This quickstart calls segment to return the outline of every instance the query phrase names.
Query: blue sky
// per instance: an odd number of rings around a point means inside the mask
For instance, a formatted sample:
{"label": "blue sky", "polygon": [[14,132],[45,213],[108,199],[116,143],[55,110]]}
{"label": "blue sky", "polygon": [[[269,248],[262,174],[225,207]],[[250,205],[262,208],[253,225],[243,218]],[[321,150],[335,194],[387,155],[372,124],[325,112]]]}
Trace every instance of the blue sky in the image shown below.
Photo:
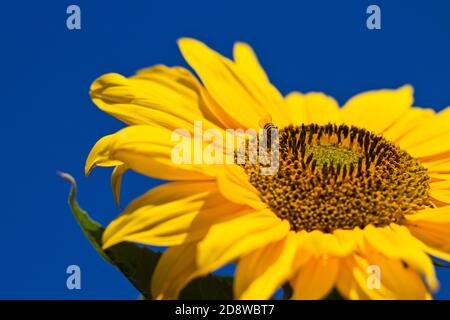
{"label": "blue sky", "polygon": [[[450,3],[446,1],[344,1],[262,1],[47,1],[43,4],[33,1],[7,0],[0,3],[1,65],[2,150],[1,221],[0,240],[3,248],[0,269],[0,298],[113,299],[135,299],[138,293],[120,274],[97,255],[84,237],[66,205],[68,185],[55,174],[58,169],[73,174],[79,183],[79,204],[105,225],[120,212],[114,204],[109,184],[109,170],[96,169],[88,179],[83,174],[84,161],[90,149],[97,139],[122,127],[121,123],[98,110],[89,99],[88,92],[91,81],[105,73],[114,71],[128,76],[140,68],[160,63],[186,66],[176,46],[176,39],[185,36],[198,38],[222,53],[230,56],[233,43],[238,40],[250,43],[257,52],[273,83],[285,94],[292,90],[309,91],[323,91],[335,97],[341,103],[360,91],[382,88],[393,88],[409,83],[415,87],[415,105],[440,109],[450,105]],[[129,173],[124,177],[123,196],[124,203],[161,182]],[[80,265],[82,275],[82,289],[69,291],[66,287],[66,267],[72,264]],[[382,30],[366,29],[366,7],[375,3],[381,7]],[[71,31],[66,28],[66,9],[71,3],[81,7],[81,30]],[[442,287],[435,297],[450,298],[450,270],[438,269]]]}

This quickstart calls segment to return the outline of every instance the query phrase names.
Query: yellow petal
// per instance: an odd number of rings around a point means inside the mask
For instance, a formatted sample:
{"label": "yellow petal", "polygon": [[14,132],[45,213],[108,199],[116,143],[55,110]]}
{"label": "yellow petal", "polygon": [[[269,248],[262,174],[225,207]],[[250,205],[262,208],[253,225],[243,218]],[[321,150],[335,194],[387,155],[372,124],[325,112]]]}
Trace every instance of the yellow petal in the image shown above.
{"label": "yellow petal", "polygon": [[407,215],[405,224],[412,234],[415,237],[427,245],[426,250],[429,253],[443,259],[450,261],[450,205],[435,209],[426,209],[419,213],[412,215]]}
{"label": "yellow petal", "polygon": [[292,286],[294,290],[293,299],[314,300],[323,298],[333,289],[338,273],[338,259],[326,257],[322,257],[320,258],[315,258],[311,259],[304,265],[300,269],[292,281]]}
{"label": "yellow petal", "polygon": [[369,264],[380,268],[381,274],[380,272],[381,287],[378,291],[377,289],[372,290],[381,295],[377,298],[389,299],[418,300],[431,299],[431,296],[426,286],[419,273],[409,267],[404,265],[402,261],[386,258],[378,253],[372,253],[366,255]]}
{"label": "yellow petal", "polygon": [[180,67],[172,68],[159,65],[144,70],[132,77],[126,78],[118,74],[106,74],[99,78],[92,84],[90,95],[96,105],[102,110],[131,125],[145,124],[164,127],[173,130],[179,128],[192,130],[194,121],[203,121],[204,128],[211,128],[215,125],[207,119],[202,111],[202,103],[199,90],[200,85],[190,72]]}
{"label": "yellow petal", "polygon": [[254,82],[255,88],[266,102],[265,103],[275,106],[274,110],[275,114],[273,117],[277,117],[276,121],[279,126],[286,126],[290,124],[289,117],[284,114],[283,110],[285,107],[285,102],[282,96],[276,88],[276,87],[271,84],[265,72],[261,66],[256,55],[250,46],[247,43],[237,42],[234,47],[233,54],[236,66],[239,69],[248,77],[250,82]]}
{"label": "yellow petal", "polygon": [[443,180],[445,181],[434,182],[430,183],[430,196],[435,199],[443,203],[450,204],[450,180]]}
{"label": "yellow petal", "polygon": [[449,190],[450,188],[450,180],[446,180],[442,181],[438,181],[432,182],[430,184],[430,189],[435,190],[442,191]]}
{"label": "yellow petal", "polygon": [[281,123],[283,116],[281,107],[284,102],[281,96],[274,95],[274,90],[266,90],[272,86],[267,82],[267,86],[261,86],[260,82],[256,83],[247,74],[228,59],[223,57],[202,43],[193,39],[183,38],[178,41],[180,49],[184,57],[191,67],[196,71],[212,98],[222,107],[223,111],[240,124],[239,128],[259,128],[258,122],[269,114],[275,123]]}
{"label": "yellow petal", "polygon": [[280,220],[277,216],[268,210],[258,211],[252,209],[246,214],[233,220],[217,223],[212,226],[204,238],[199,242],[198,246],[197,265],[202,271],[209,272],[234,260],[268,244],[281,239],[288,234],[290,227],[288,222]]}
{"label": "yellow petal", "polygon": [[330,123],[342,123],[339,106],[335,99],[322,93],[317,92],[313,92],[305,94],[302,94],[298,92],[292,92],[286,96],[287,109],[290,119],[290,124],[296,125],[316,123],[320,125]]}
{"label": "yellow petal", "polygon": [[410,267],[424,275],[429,285],[433,290],[437,288],[437,282],[432,261],[424,251],[424,247],[422,243],[412,236],[406,227],[392,224],[388,227],[375,227],[369,224],[364,230],[364,236],[370,246],[376,251],[381,253],[388,258],[405,261]]}
{"label": "yellow petal", "polygon": [[[241,255],[245,255],[254,250],[260,247],[281,239],[287,236],[289,229],[289,223],[278,223],[278,225],[273,221],[268,221],[268,213],[249,212],[245,216],[236,219],[232,222],[219,223],[211,227],[205,239],[198,243],[194,241],[186,244],[171,247],[165,251],[158,264],[153,276],[152,285],[152,292],[155,298],[160,299],[175,299],[181,290],[188,282],[196,277],[208,274],[217,268],[236,258]],[[249,225],[249,220],[256,223]],[[259,223],[266,218],[265,223]],[[274,217],[273,213],[269,216]]]}
{"label": "yellow petal", "polygon": [[92,169],[98,166],[105,167],[117,166],[125,164],[123,162],[117,159],[112,159],[110,156],[110,147],[116,138],[116,135],[107,135],[100,139],[94,146],[91,150],[89,155],[86,161],[85,168],[85,174],[88,176]]}
{"label": "yellow petal", "polygon": [[433,161],[448,158],[450,154],[450,107],[438,113],[436,116],[423,120],[421,124],[400,140],[400,146],[413,156],[418,158],[422,161]]}
{"label": "yellow petal", "polygon": [[286,112],[289,116],[290,122],[294,125],[300,125],[303,123],[308,123],[312,122],[308,119],[307,112],[305,105],[305,99],[304,95],[299,92],[291,92],[285,97],[286,105]]}
{"label": "yellow petal", "polygon": [[265,86],[270,82],[265,72],[261,66],[256,55],[250,46],[245,43],[239,42],[234,45],[233,55],[236,65],[239,68],[244,72],[255,82],[263,86]]}
{"label": "yellow petal", "polygon": [[119,165],[114,168],[114,169],[111,176],[111,182],[114,198],[116,204],[120,209],[120,197],[121,187],[122,177],[124,173],[129,169],[126,165]]}
{"label": "yellow petal", "polygon": [[438,206],[441,207],[442,205],[446,205],[450,204],[450,197],[449,190],[443,191],[435,191],[431,190],[430,195],[432,198],[440,202]]}
{"label": "yellow petal", "polygon": [[430,299],[431,297],[420,275],[414,270],[404,265],[401,260],[387,258],[375,251],[366,252],[362,255],[353,255],[341,260],[339,276],[337,282],[337,287],[340,293],[348,299],[375,299],[379,300],[392,299]]}
{"label": "yellow petal", "polygon": [[417,108],[413,107],[408,110],[391,126],[386,129],[383,133],[384,137],[390,141],[402,145],[402,138],[414,132],[414,130],[422,125],[424,121],[432,119],[435,115],[434,110],[430,109]]}
{"label": "yellow petal", "polygon": [[240,299],[269,299],[273,294],[282,284],[286,282],[293,271],[292,265],[296,250],[296,239],[294,234],[290,233],[284,239],[270,244],[252,252],[240,259],[237,268],[234,281],[234,297]]}
{"label": "yellow petal", "polygon": [[414,157],[419,158],[419,160],[423,162],[444,159],[450,157],[450,143],[449,145],[450,134],[447,134],[423,144],[417,145],[413,147],[408,147],[406,150]]}
{"label": "yellow petal", "polygon": [[345,256],[353,252],[358,245],[362,238],[362,231],[358,228],[351,230],[337,230],[332,233],[325,233],[318,230],[315,230],[311,232],[302,231],[298,233],[298,237],[299,247],[303,250],[307,251],[317,256],[323,256],[327,255],[334,256]]}
{"label": "yellow petal", "polygon": [[[339,273],[336,280],[336,287],[342,296],[347,299],[356,300],[366,300],[371,298],[366,292],[367,288],[366,282],[360,281],[361,277],[360,276],[362,268],[360,266],[361,263],[365,262],[365,260],[355,255],[351,255],[340,259],[339,268]],[[363,260],[358,265],[358,259]],[[367,273],[363,273],[363,277],[368,275]],[[365,266],[367,268],[368,264],[367,262]],[[365,268],[363,272],[367,272]]]}
{"label": "yellow petal", "polygon": [[435,161],[423,162],[422,164],[427,168],[429,176],[436,174],[450,174],[450,157],[441,160]]}
{"label": "yellow petal", "polygon": [[450,179],[450,174],[444,173],[437,173],[431,172],[429,173],[430,179],[430,183],[444,181],[449,181]]}
{"label": "yellow petal", "polygon": [[382,133],[391,126],[393,126],[412,105],[413,99],[413,90],[411,86],[404,86],[396,90],[384,90],[372,91],[359,94],[351,98],[344,106],[342,110],[342,118],[346,124],[364,128],[378,133]]}
{"label": "yellow petal", "polygon": [[[164,128],[141,125],[125,128],[112,135],[106,136],[98,141],[91,151],[86,161],[85,171],[88,173],[96,166],[114,166],[125,164],[131,169],[139,173],[149,176],[167,180],[204,180],[216,174],[218,168],[212,165],[178,164],[172,160],[172,153],[183,134],[181,133],[177,135],[177,139],[172,139],[174,133],[169,130]],[[194,148],[194,143],[195,137],[191,137],[190,143],[192,156],[196,151]],[[186,136],[190,138],[190,134]]]}
{"label": "yellow petal", "polygon": [[109,224],[103,235],[103,247],[107,248],[123,241],[136,242],[149,245],[166,246],[196,241],[204,236],[212,224],[230,220],[240,216],[245,208],[230,202],[219,194],[215,181],[198,181],[175,182],[156,187],[132,202],[121,215]]}
{"label": "yellow petal", "polygon": [[190,281],[196,277],[201,275],[195,265],[196,247],[196,243],[192,242],[184,245],[170,247],[164,252],[159,260],[152,277],[151,290],[153,298],[158,300],[165,299],[177,299],[180,292]]}
{"label": "yellow petal", "polygon": [[262,209],[268,206],[259,198],[259,193],[254,186],[250,184],[243,168],[236,165],[225,165],[218,174],[217,181],[219,188],[224,197],[236,203],[246,205],[256,209]]}

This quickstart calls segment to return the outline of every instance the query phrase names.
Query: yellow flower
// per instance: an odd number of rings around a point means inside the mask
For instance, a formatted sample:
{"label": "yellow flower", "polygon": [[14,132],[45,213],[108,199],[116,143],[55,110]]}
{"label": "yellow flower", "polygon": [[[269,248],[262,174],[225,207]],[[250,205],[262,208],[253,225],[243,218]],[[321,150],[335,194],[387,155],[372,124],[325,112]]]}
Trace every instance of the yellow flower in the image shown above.
{"label": "yellow flower", "polygon": [[[372,91],[356,95],[341,108],[333,98],[321,93],[291,93],[284,98],[269,81],[251,48],[242,42],[234,45],[234,61],[227,59],[196,40],[182,38],[178,43],[183,56],[201,79],[201,84],[186,68],[158,65],[141,71],[129,78],[116,74],[107,74],[94,81],[90,95],[99,108],[123,121],[130,126],[97,141],[87,160],[86,173],[96,166],[113,166],[112,185],[118,202],[121,177],[126,170],[130,169],[147,176],[173,181],[157,187],[135,200],[106,229],[103,240],[105,249],[125,240],[156,246],[169,246],[160,259],[151,284],[153,294],[160,299],[175,299],[183,287],[194,278],[207,274],[228,263],[237,262],[233,293],[237,299],[268,299],[283,283],[290,282],[296,299],[320,299],[335,288],[345,297],[351,299],[427,299],[438,286],[431,256],[450,261],[450,108],[436,114],[433,110],[413,107],[413,90],[409,85],[393,90]],[[216,128],[225,135],[225,129],[261,128],[259,122],[268,114],[279,131],[279,171],[270,177],[259,174],[257,164],[175,164],[171,157],[176,143],[171,137],[174,130],[182,128],[193,134],[195,121],[202,121],[203,130]],[[371,274],[377,267],[380,274]]]}

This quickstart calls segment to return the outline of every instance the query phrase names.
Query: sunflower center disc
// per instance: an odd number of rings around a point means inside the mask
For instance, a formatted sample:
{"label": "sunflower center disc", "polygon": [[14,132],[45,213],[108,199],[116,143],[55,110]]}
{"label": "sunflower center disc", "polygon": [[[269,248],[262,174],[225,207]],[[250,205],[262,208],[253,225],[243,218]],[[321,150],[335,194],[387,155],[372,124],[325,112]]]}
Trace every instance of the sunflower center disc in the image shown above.
{"label": "sunflower center disc", "polygon": [[298,126],[290,126],[279,130],[279,168],[273,175],[261,175],[259,170],[262,165],[246,163],[243,165],[251,184],[257,188],[263,201],[282,219],[288,220],[293,230],[297,231],[304,230],[308,231],[317,230],[328,232],[338,229],[352,229],[356,227],[362,228],[369,224],[383,226],[401,221],[405,214],[410,214],[427,206],[431,206],[429,199],[429,178],[425,168],[410,155],[382,137],[360,128],[330,124],[321,126],[313,124]]}

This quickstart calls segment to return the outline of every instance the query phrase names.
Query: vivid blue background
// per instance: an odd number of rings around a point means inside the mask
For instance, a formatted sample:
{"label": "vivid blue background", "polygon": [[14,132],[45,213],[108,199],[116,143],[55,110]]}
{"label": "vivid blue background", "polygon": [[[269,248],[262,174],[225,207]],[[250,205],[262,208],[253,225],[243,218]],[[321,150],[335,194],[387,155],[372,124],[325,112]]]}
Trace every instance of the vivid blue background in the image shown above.
{"label": "vivid blue background", "polygon": [[[94,217],[105,224],[119,213],[113,202],[109,184],[109,169],[96,169],[88,179],[83,176],[84,160],[95,140],[124,126],[120,122],[101,112],[92,104],[88,96],[89,84],[97,77],[110,71],[130,75],[136,70],[154,64],[185,65],[176,46],[176,39],[183,36],[198,38],[228,56],[235,40],[247,41],[254,47],[273,82],[285,94],[292,90],[328,92],[342,103],[352,95],[364,90],[388,87],[393,88],[409,82],[415,87],[416,105],[441,109],[450,104],[450,1],[282,1],[120,1],[44,1],[0,1],[1,123],[1,223],[0,298],[115,299],[135,299],[138,293],[120,274],[97,255],[84,237],[66,205],[68,184],[56,175],[57,170],[68,171],[77,178],[79,186],[79,201]],[[125,175],[123,199],[124,203],[160,182],[130,174]],[[66,9],[69,4],[80,5],[82,13],[82,31],[69,31],[66,27]],[[369,31],[366,27],[366,9],[369,4],[378,4],[382,11],[382,30]],[[66,267],[71,264],[80,265],[82,272],[82,290],[66,290]],[[438,269],[443,288],[435,297],[450,298],[450,270]]]}

